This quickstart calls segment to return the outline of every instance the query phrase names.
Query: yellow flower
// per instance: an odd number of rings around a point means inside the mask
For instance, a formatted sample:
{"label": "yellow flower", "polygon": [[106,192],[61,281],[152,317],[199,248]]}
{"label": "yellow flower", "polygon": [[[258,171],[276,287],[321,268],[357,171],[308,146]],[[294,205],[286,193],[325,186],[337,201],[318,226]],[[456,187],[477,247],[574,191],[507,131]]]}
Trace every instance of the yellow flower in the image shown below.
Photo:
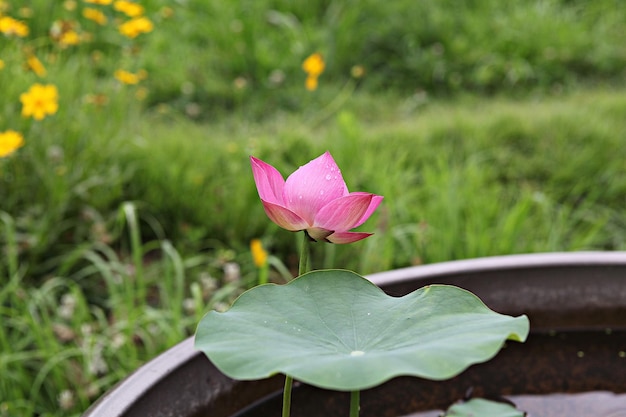
{"label": "yellow flower", "polygon": [[85,3],[101,5],[109,5],[111,4],[113,0],[84,0]]}
{"label": "yellow flower", "polygon": [[116,70],[114,73],[114,77],[119,81],[125,84],[129,84],[133,85],[139,83],[139,78],[136,74],[123,70]]}
{"label": "yellow flower", "polygon": [[144,17],[137,17],[139,18],[134,18],[120,25],[119,28],[120,33],[130,38],[136,38],[139,34],[151,32],[153,29],[153,24],[148,18]]}
{"label": "yellow flower", "polygon": [[50,30],[50,35],[55,41],[60,43],[63,46],[75,45],[80,43],[80,37],[78,33],[75,28],[78,26],[76,22],[72,20],[57,20],[52,23]]}
{"label": "yellow flower", "polygon": [[136,17],[141,16],[144,12],[144,8],[139,4],[130,1],[124,0],[119,0],[114,2],[113,6],[115,10],[123,13],[130,17]]}
{"label": "yellow flower", "polygon": [[5,157],[11,154],[19,148],[23,146],[24,142],[22,134],[18,132],[12,130],[8,130],[4,132],[0,132],[0,158]]}
{"label": "yellow flower", "polygon": [[267,263],[268,254],[263,247],[261,240],[257,239],[253,239],[250,243],[251,253],[252,251],[253,260],[256,266],[260,268],[266,265]]}
{"label": "yellow flower", "polygon": [[317,89],[318,83],[318,77],[321,75],[325,68],[325,64],[323,58],[321,54],[316,52],[312,54],[306,58],[302,65],[302,69],[307,73],[307,77],[305,82],[305,86],[307,90],[312,91]]}
{"label": "yellow flower", "polygon": [[316,90],[318,86],[318,77],[312,76],[307,76],[306,80],[305,81],[305,86],[307,90],[312,91]]}
{"label": "yellow flower", "polygon": [[0,61],[0,70],[2,70],[5,66],[5,64],[3,60],[1,58]]}
{"label": "yellow flower", "polygon": [[95,22],[100,25],[105,25],[107,21],[107,18],[104,13],[100,10],[92,8],[86,8],[82,10],[82,15],[86,18]]}
{"label": "yellow flower", "polygon": [[76,31],[70,30],[69,31],[62,33],[58,41],[63,46],[67,46],[78,45],[80,42],[80,37],[79,35]]}
{"label": "yellow flower", "polygon": [[85,33],[79,33],[77,29],[79,25],[75,20],[57,20],[52,23],[50,31],[50,36],[63,48],[80,44],[83,40],[88,40],[88,35]]}
{"label": "yellow flower", "polygon": [[0,32],[8,36],[14,35],[20,37],[24,37],[28,35],[29,29],[27,25],[22,22],[8,16],[0,16]]}
{"label": "yellow flower", "polygon": [[45,77],[47,73],[47,72],[44,66],[38,58],[34,55],[30,55],[27,59],[27,61],[26,65],[28,69],[32,71],[39,77]]}
{"label": "yellow flower", "polygon": [[114,72],[114,77],[119,81],[125,84],[129,84],[131,85],[138,84],[142,78],[142,73],[135,74],[124,70],[119,69]]}
{"label": "yellow flower", "polygon": [[22,116],[27,117],[31,116],[37,120],[42,120],[47,114],[52,115],[56,113],[58,109],[58,91],[55,85],[44,85],[36,83],[30,87],[30,88],[27,92],[20,95],[20,100],[22,103]]}
{"label": "yellow flower", "polygon": [[325,69],[325,64],[322,55],[319,53],[314,53],[305,59],[302,65],[302,69],[310,76],[319,77]]}

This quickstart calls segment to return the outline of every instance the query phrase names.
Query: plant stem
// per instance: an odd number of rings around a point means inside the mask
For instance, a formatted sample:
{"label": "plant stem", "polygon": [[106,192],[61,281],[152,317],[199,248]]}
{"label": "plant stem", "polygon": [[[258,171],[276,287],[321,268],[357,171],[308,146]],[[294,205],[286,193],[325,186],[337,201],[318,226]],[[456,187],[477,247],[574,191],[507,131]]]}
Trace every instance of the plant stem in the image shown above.
{"label": "plant stem", "polygon": [[[290,417],[291,394],[293,382],[293,378],[287,374],[285,377],[285,382],[283,394],[283,402],[282,417]],[[304,238],[302,242],[299,264],[299,276],[307,272],[308,268],[309,240],[308,236],[306,232],[303,232]]]}
{"label": "plant stem", "polygon": [[351,392],[350,411],[349,417],[357,417],[359,416],[360,404],[360,391],[356,390]]}
{"label": "plant stem", "polygon": [[303,234],[304,237],[302,241],[302,245],[301,250],[299,264],[299,271],[298,276],[302,275],[308,271],[309,244],[309,237],[305,231]]}
{"label": "plant stem", "polygon": [[293,378],[286,374],[285,378],[285,382],[283,394],[283,402],[282,417],[290,417],[291,396],[291,392],[292,388]]}
{"label": "plant stem", "polygon": [[268,283],[269,268],[269,264],[266,262],[265,264],[258,268],[259,277],[258,280],[258,284],[261,285]]}

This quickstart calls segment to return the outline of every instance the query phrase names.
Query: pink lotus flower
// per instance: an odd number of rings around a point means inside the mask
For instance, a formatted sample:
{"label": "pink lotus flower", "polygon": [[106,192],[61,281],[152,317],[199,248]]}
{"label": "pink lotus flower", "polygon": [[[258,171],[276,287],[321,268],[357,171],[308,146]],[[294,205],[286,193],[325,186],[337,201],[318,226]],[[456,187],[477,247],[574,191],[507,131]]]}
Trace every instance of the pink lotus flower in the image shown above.
{"label": "pink lotus flower", "polygon": [[274,167],[254,157],[250,157],[255,183],[266,213],[271,220],[282,228],[292,231],[304,230],[312,240],[342,244],[354,242],[368,237],[372,233],[354,232],[349,231],[365,222],[379,205],[384,197],[364,192],[349,193],[340,171],[330,153],[327,152],[298,169],[285,180]]}

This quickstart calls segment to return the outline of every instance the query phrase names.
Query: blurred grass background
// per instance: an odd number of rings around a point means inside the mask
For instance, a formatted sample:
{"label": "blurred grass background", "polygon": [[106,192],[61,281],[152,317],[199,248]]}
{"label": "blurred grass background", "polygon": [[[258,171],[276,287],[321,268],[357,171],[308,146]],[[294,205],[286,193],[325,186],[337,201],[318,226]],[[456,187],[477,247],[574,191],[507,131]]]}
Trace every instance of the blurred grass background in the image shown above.
{"label": "blurred grass background", "polygon": [[[259,237],[269,253],[273,281],[283,282],[297,265],[297,236],[274,226],[264,214],[250,172],[248,155],[254,155],[277,167],[285,176],[328,149],[334,156],[351,191],[368,191],[386,196],[382,206],[360,229],[376,234],[354,245],[314,245],[313,266],[350,268],[365,274],[392,268],[464,258],[526,252],[626,249],[626,85],[626,7],[619,0],[391,1],[153,0],[140,2],[153,28],[132,38],[119,33],[120,25],[132,18],[109,1],[65,1],[1,1],[0,14],[20,20],[30,28],[27,36],[0,34],[0,132],[11,129],[23,133],[25,146],[0,161],[0,416],[76,416],[109,387],[144,362],[192,333],[199,318],[210,308],[222,308],[258,278],[248,243]],[[54,84],[59,90],[59,111],[40,121],[21,116],[20,95],[35,83]],[[326,66],[315,91],[306,91],[301,63],[313,52],[322,53]],[[139,75],[136,84],[122,82],[113,75],[120,69]],[[102,24],[85,17],[85,8],[100,10],[107,19]],[[58,34],[77,32],[80,42],[64,46]],[[28,59],[35,55],[46,73],[29,70]]]}

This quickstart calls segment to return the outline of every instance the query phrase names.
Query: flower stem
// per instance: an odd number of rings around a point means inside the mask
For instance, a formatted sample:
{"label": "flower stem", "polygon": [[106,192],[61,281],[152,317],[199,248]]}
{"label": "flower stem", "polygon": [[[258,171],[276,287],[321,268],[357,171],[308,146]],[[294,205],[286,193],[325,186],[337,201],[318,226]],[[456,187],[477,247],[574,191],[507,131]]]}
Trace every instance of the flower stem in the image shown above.
{"label": "flower stem", "polygon": [[[291,394],[293,382],[293,378],[287,374],[285,377],[285,382],[283,394],[283,402],[282,417],[290,417]],[[302,242],[299,264],[299,268],[298,275],[302,275],[308,271],[309,240],[308,236],[306,232],[303,232],[304,238]]]}
{"label": "flower stem", "polygon": [[309,244],[309,238],[306,232],[303,233],[304,239],[302,240],[302,244],[299,263],[299,269],[298,276],[302,275],[308,271]]}
{"label": "flower stem", "polygon": [[291,396],[291,392],[292,388],[293,378],[286,374],[285,378],[285,382],[283,394],[283,402],[282,417],[290,417]]}
{"label": "flower stem", "polygon": [[265,264],[258,268],[259,276],[258,280],[258,284],[261,285],[268,283],[269,267],[269,266],[266,262]]}
{"label": "flower stem", "polygon": [[351,392],[350,411],[349,417],[357,417],[359,416],[360,404],[360,391],[356,390]]}

